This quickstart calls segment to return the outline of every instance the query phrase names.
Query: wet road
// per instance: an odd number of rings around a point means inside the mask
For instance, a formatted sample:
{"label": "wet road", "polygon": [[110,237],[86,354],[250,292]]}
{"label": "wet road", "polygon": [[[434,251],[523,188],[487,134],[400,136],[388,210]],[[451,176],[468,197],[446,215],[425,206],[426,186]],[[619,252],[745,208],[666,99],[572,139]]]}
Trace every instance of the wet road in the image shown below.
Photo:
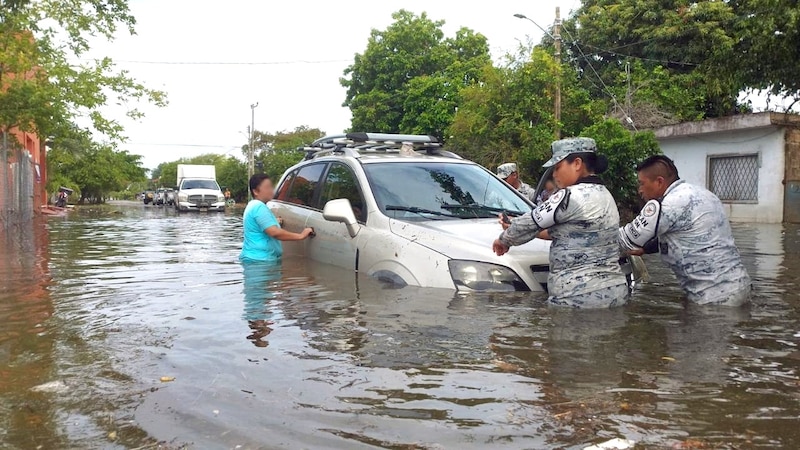
{"label": "wet road", "polygon": [[563,311],[545,307],[543,297],[529,294],[475,295],[412,288],[392,289],[364,276],[288,256],[280,269],[241,266],[237,260],[241,231],[240,213],[180,216],[152,207],[122,206],[84,210],[66,218],[51,217],[29,231],[15,231],[0,243],[0,447],[15,449],[45,448],[191,448],[580,448],[617,437],[635,440],[641,448],[800,448],[800,294],[800,228],[769,225],[736,225],[736,238],[756,287],[753,305],[746,308],[702,310],[683,306],[675,280],[656,260],[648,259],[653,281],[640,287],[630,305],[614,311]]}

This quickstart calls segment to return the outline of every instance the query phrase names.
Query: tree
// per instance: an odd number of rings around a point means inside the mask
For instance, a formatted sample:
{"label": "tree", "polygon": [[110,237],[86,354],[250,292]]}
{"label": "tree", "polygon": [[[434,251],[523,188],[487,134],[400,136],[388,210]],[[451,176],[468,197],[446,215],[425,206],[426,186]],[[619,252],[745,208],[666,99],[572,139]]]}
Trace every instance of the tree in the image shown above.
{"label": "tree", "polygon": [[[0,105],[0,132],[6,132],[13,128],[28,132],[36,132],[41,136],[69,134],[74,127],[74,119],[80,116],[89,117],[92,128],[114,142],[121,141],[122,128],[117,120],[102,115],[98,109],[109,102],[124,104],[138,100],[151,101],[158,105],[166,104],[163,92],[148,89],[130,77],[126,71],[116,71],[109,57],[89,62],[82,59],[90,48],[89,38],[98,36],[112,40],[116,31],[122,27],[133,33],[134,17],[130,14],[126,0],[29,1],[15,0],[5,2],[0,10]],[[141,118],[141,112],[134,108],[127,111],[128,117]]]}
{"label": "tree", "polygon": [[580,75],[593,97],[614,97],[617,116],[629,115],[633,121],[657,126],[667,123],[733,114],[740,110],[737,100],[742,85],[735,75],[720,72],[715,60],[731,59],[736,37],[728,31],[736,14],[729,2],[707,0],[691,2],[684,0],[583,0],[581,5],[564,25],[564,54]]}
{"label": "tree", "polygon": [[491,62],[488,45],[485,37],[465,28],[460,29],[453,38],[446,38],[441,28],[444,22],[430,20],[424,12],[419,16],[405,10],[400,10],[392,15],[395,22],[384,31],[372,30],[366,49],[363,54],[357,54],[339,82],[348,90],[344,106],[350,107],[353,115],[351,129],[355,131],[431,134],[441,137],[455,114],[461,88],[473,84],[483,72],[482,68]]}
{"label": "tree", "polygon": [[800,101],[800,66],[797,62],[800,58],[800,7],[796,0],[732,0],[727,2],[734,12],[734,17],[730,29],[735,39],[730,53],[734,56],[720,55],[715,61],[728,76],[737,77],[745,86],[753,89],[764,90],[775,96],[793,98],[794,104]]}
{"label": "tree", "polygon": [[77,132],[68,135],[57,137],[53,143],[53,147],[48,153],[48,164],[51,176],[48,182],[48,191],[54,192],[61,186],[73,188],[79,196],[79,202],[103,203],[111,192],[123,190],[131,183],[145,180],[145,170],[141,164],[141,156],[128,153],[127,151],[116,151],[111,146],[94,143],[87,135]]}
{"label": "tree", "polygon": [[[559,69],[554,57],[542,47],[534,47],[530,60],[519,56],[512,58],[505,68],[487,67],[483,83],[465,88],[462,92],[464,100],[449,131],[448,147],[463,156],[491,169],[504,162],[518,162],[521,174],[530,182],[537,182],[544,171],[542,164],[552,157],[550,146],[554,138],[553,95],[553,80]],[[562,136],[590,136],[597,141],[600,152],[609,158],[609,171],[602,177],[622,210],[637,211],[639,204],[635,166],[637,162],[659,151],[654,135],[650,132],[632,133],[624,128],[619,120],[606,119],[603,114],[607,109],[607,102],[592,99],[589,91],[582,86],[579,75],[568,66],[560,69],[562,87]]]}
{"label": "tree", "polygon": [[[521,55],[512,57],[506,67],[484,67],[483,82],[466,87],[461,92],[463,101],[448,132],[447,146],[456,152],[491,169],[504,162],[517,161],[528,179],[536,179],[541,174],[540,165],[550,158],[550,144],[554,138],[555,124],[553,104],[555,91],[554,79],[560,69],[553,57],[543,48],[535,47],[529,60]],[[586,127],[601,119],[606,107],[604,102],[590,99],[588,91],[580,86],[577,75],[567,67],[561,69],[563,111],[561,121],[563,136],[575,136]]]}
{"label": "tree", "polygon": [[[317,128],[301,125],[290,131],[286,130],[273,133],[254,131],[254,145],[256,152],[255,160],[257,165],[276,183],[287,169],[302,160],[304,154],[296,149],[305,146],[324,136],[324,132]],[[243,146],[243,151],[247,155],[247,146]]]}

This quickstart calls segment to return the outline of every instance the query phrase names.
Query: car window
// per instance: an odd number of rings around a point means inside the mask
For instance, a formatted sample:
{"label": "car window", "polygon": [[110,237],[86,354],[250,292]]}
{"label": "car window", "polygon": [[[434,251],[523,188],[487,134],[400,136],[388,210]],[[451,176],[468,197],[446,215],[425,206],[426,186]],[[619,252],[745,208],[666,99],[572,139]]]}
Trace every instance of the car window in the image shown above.
{"label": "car window", "polygon": [[286,176],[281,184],[278,188],[275,197],[275,199],[284,201],[288,201],[288,196],[291,185],[295,178],[297,172],[296,170],[287,176]]}
{"label": "car window", "polygon": [[300,168],[289,190],[286,201],[300,205],[312,207],[317,207],[314,203],[314,195],[325,166],[324,162],[319,164],[311,164]]}
{"label": "car window", "polygon": [[215,180],[199,179],[194,180],[186,180],[183,182],[182,189],[186,190],[195,189],[202,189],[219,190],[219,187]]}
{"label": "car window", "polygon": [[330,168],[325,179],[325,183],[322,188],[322,193],[320,199],[320,205],[324,206],[328,201],[332,200],[345,198],[349,200],[354,213],[357,219],[362,222],[366,222],[366,211],[360,187],[353,172],[346,166],[335,162]]}
{"label": "car window", "polygon": [[496,217],[499,211],[507,211],[511,214],[520,214],[530,210],[531,206],[515,191],[478,165],[447,162],[434,162],[426,163],[414,162],[402,163],[364,163],[364,168],[370,183],[371,188],[379,207],[387,216],[407,220],[457,219],[481,217]]}

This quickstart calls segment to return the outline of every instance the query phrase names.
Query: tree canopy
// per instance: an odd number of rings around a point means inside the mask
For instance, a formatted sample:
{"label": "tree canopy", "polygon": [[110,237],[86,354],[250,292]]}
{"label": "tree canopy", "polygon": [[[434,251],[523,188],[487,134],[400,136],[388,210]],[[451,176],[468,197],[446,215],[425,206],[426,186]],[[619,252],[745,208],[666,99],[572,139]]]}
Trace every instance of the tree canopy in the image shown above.
{"label": "tree canopy", "polygon": [[[272,133],[255,130],[254,137],[254,145],[256,152],[255,159],[257,167],[256,172],[261,171],[269,176],[276,183],[287,169],[302,160],[304,154],[296,149],[305,145],[309,145],[314,141],[324,136],[324,132],[319,129],[303,125],[297,127],[293,130],[285,130]],[[247,149],[244,145],[243,150],[246,155]]]}
{"label": "tree canopy", "polygon": [[[149,89],[135,80],[125,71],[116,70],[111,59],[87,60],[83,58],[90,49],[89,39],[95,36],[111,40],[120,28],[132,33],[136,21],[130,13],[127,0],[26,1],[22,0],[6,0],[0,8],[0,106],[0,131],[7,131],[15,127],[28,132],[36,132],[42,136],[70,134],[78,117],[88,118],[90,123],[84,129],[99,132],[112,142],[121,141],[123,131],[118,119],[102,115],[99,108],[110,103],[133,105],[137,100],[149,101],[159,105],[165,104],[164,92]],[[129,117],[139,118],[142,113],[133,106],[126,112]]]}
{"label": "tree canopy", "polygon": [[141,163],[141,156],[132,154],[126,151],[118,151],[110,146],[94,143],[84,133],[73,133],[57,137],[48,153],[48,165],[51,175],[48,180],[47,187],[49,192],[56,192],[60,186],[70,187],[78,195],[80,203],[88,202],[97,203],[105,202],[111,192],[124,190],[132,183],[144,181],[146,172]]}
{"label": "tree canopy", "polygon": [[424,13],[418,16],[406,10],[401,10],[393,14],[395,22],[383,31],[373,29],[363,54],[356,54],[353,63],[345,71],[340,83],[348,90],[344,105],[350,108],[353,116],[351,130],[360,131],[430,134],[442,137],[454,114],[459,102],[458,97],[461,88],[475,82],[482,73],[483,67],[491,62],[488,44],[485,36],[463,27],[451,38],[446,38],[441,28],[445,22],[432,20]]}

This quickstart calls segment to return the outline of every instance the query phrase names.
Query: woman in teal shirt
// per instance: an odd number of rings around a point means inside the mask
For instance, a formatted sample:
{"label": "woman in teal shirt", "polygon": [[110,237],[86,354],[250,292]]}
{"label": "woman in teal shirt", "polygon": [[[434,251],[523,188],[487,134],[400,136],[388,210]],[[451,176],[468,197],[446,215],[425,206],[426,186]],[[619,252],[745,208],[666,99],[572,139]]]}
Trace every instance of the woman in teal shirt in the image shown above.
{"label": "woman in teal shirt", "polygon": [[282,229],[276,217],[265,203],[273,199],[274,189],[270,178],[265,174],[254,174],[249,181],[249,185],[253,198],[248,204],[244,212],[243,222],[244,232],[244,240],[242,250],[240,254],[240,260],[245,261],[272,262],[279,261],[282,255],[282,247],[280,241],[297,241],[307,239],[314,231],[310,228],[306,228],[300,233],[294,233]]}

